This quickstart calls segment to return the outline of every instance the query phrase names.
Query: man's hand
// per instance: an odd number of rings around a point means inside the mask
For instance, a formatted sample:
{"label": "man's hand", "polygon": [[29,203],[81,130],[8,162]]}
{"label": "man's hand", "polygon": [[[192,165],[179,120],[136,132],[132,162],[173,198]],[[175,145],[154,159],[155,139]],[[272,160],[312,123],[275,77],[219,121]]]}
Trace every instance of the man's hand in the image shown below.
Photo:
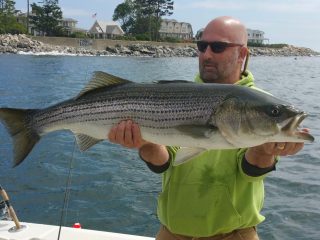
{"label": "man's hand", "polygon": [[127,121],[122,121],[118,124],[114,126],[113,126],[108,135],[110,142],[116,143],[128,148],[135,148],[139,149],[148,142],[142,139],[141,133],[138,124],[132,122],[132,120],[125,120]]}
{"label": "man's hand", "polygon": [[149,142],[145,141],[142,137],[140,129],[138,125],[131,120],[125,120],[127,121],[122,121],[118,124],[112,127],[108,135],[109,141],[129,148],[135,148],[139,150],[140,157],[145,161],[154,164],[152,165],[157,165],[161,166],[167,162],[169,158],[169,154],[165,146],[156,144]]}
{"label": "man's hand", "polygon": [[[282,156],[293,155],[297,153],[304,147],[304,143],[284,142],[280,142],[276,143],[274,142],[270,142],[272,143],[267,143],[257,146],[249,148],[246,152],[245,156],[248,162],[253,165],[261,168],[265,168],[270,167],[275,164],[275,157],[278,156]],[[308,128],[301,131],[308,132],[309,132]]]}

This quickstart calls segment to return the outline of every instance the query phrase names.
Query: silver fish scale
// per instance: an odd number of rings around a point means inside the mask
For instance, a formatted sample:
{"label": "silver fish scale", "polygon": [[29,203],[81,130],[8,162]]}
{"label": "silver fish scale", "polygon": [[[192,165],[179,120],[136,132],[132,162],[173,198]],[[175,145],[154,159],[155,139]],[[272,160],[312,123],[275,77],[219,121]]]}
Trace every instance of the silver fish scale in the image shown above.
{"label": "silver fish scale", "polygon": [[35,114],[33,118],[33,123],[37,129],[42,129],[51,125],[64,124],[76,122],[88,122],[93,123],[98,122],[105,125],[112,125],[126,119],[131,119],[142,126],[152,128],[168,128],[180,125],[199,125],[206,124],[215,108],[225,97],[222,90],[221,94],[212,94],[213,92],[197,84],[179,83],[171,83],[169,84],[127,84],[110,88],[100,89],[97,91],[90,92],[79,98],[69,100],[43,110]]}

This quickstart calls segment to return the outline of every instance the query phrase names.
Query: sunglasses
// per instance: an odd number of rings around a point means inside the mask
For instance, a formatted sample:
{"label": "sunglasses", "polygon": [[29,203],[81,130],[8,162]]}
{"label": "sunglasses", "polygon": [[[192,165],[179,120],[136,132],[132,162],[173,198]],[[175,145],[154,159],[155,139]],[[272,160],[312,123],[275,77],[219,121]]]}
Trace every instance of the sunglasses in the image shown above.
{"label": "sunglasses", "polygon": [[232,43],[224,42],[215,41],[215,42],[197,41],[197,47],[200,52],[204,53],[209,45],[212,51],[212,52],[217,53],[221,53],[223,52],[229,47],[243,46],[243,44]]}

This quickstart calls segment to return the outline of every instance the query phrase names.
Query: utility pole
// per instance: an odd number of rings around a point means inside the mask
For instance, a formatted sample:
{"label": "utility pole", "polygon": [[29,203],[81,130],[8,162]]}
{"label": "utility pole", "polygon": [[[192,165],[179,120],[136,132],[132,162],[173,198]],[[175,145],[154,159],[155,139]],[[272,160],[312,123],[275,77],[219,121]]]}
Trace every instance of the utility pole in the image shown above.
{"label": "utility pole", "polygon": [[27,32],[29,35],[29,0],[27,0]]}

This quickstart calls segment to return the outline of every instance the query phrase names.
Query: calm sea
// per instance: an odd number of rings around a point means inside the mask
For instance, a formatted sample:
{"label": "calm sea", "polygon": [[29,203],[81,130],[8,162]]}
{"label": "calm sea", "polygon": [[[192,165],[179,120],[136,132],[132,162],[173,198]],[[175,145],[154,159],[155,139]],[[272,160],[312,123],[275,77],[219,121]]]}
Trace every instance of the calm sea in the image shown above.
{"label": "calm sea", "polygon": [[[156,199],[160,190],[161,180],[159,176],[150,172],[138,157],[136,151],[125,149],[106,142],[100,143],[84,153],[80,153],[76,146],[74,151],[74,138],[71,133],[62,131],[46,135],[22,164],[12,169],[12,147],[10,138],[2,125],[0,125],[0,184],[8,191],[19,218],[23,221],[50,224],[59,224],[64,195],[71,159],[73,159],[68,210],[63,224],[69,226],[76,222],[80,222],[84,228],[149,236],[154,236],[159,226],[156,214]],[[255,76],[257,85],[283,99],[293,103],[308,112],[310,116],[304,121],[304,126],[310,128],[316,139],[315,143],[306,145],[303,151],[295,156],[282,158],[277,168],[266,180],[266,195],[263,213],[267,219],[258,228],[262,240],[320,239],[319,227],[320,217],[320,150],[319,146],[320,132],[320,57],[252,57],[249,66]],[[197,58],[158,58],[97,57],[44,56],[0,55],[0,107],[41,108],[75,96],[85,85],[93,71],[102,70],[137,82],[164,79],[179,79],[192,80],[198,68]]]}

